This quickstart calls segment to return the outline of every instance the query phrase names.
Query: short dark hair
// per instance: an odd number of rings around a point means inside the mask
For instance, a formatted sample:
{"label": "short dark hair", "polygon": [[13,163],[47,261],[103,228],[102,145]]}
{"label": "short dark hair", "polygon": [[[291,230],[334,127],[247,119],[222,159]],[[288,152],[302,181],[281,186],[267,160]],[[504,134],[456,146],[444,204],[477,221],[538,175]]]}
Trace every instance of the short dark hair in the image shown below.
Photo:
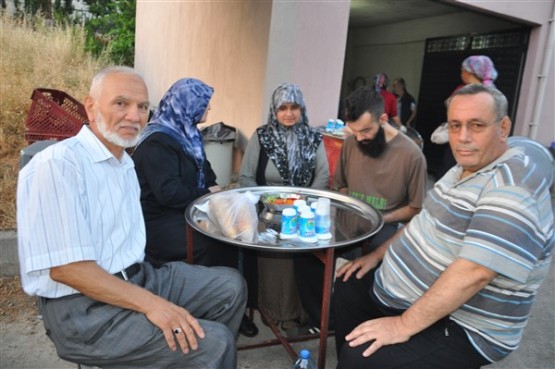
{"label": "short dark hair", "polygon": [[348,122],[356,121],[366,112],[370,113],[373,119],[377,121],[384,112],[384,103],[381,94],[367,87],[361,87],[345,98],[345,120]]}
{"label": "short dark hair", "polygon": [[403,91],[406,91],[406,83],[404,79],[405,78],[400,77],[393,80],[393,84],[398,84],[402,87]]}
{"label": "short dark hair", "polygon": [[493,97],[494,103],[494,109],[497,119],[501,119],[507,115],[508,111],[508,101],[504,94],[497,89],[493,87],[480,84],[468,84],[463,87],[452,94],[449,98],[446,103],[446,107],[448,108],[452,100],[455,96],[466,95],[475,95],[479,93],[486,93]]}

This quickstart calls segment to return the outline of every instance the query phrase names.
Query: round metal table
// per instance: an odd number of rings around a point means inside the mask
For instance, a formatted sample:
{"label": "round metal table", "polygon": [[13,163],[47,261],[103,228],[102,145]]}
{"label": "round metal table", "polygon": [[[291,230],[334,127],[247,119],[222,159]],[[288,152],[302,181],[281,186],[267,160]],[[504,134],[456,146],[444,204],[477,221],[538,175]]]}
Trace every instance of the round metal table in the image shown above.
{"label": "round metal table", "polygon": [[[246,242],[224,236],[214,224],[205,210],[209,201],[216,193],[210,193],[199,198],[189,205],[185,213],[187,224],[187,248],[188,262],[193,264],[193,229],[205,235],[236,246],[264,251],[281,252],[311,252],[324,263],[323,296],[319,343],[318,368],[324,368],[327,346],[329,312],[333,279],[334,253],[335,249],[360,242],[376,234],[383,227],[383,221],[381,213],[366,203],[347,195],[336,192],[306,188],[278,186],[260,186],[229,189],[218,193],[227,192],[238,192],[242,193],[248,191],[255,195],[261,196],[267,193],[292,194],[301,195],[309,204],[322,196],[330,199],[330,217],[332,239],[311,243],[303,242],[297,238],[291,239],[281,239],[278,235],[281,226],[279,213],[271,212],[259,203],[257,211],[258,217],[258,240],[251,242]],[[268,342],[243,348],[249,348],[262,347],[281,343],[293,359],[298,356],[286,338],[281,334],[277,328],[270,326],[277,339],[275,342]],[[260,309],[260,313],[264,316],[264,312]],[[269,323],[272,319],[266,319]]]}
{"label": "round metal table", "polygon": [[255,195],[261,196],[266,193],[293,194],[301,195],[309,204],[321,197],[329,198],[331,203],[330,216],[332,238],[325,241],[321,240],[315,243],[309,243],[303,242],[297,238],[289,239],[272,238],[271,229],[279,233],[280,229],[280,215],[259,207],[258,233],[263,236],[255,243],[241,241],[224,236],[213,223],[205,212],[200,209],[210,201],[213,193],[202,196],[187,207],[185,216],[188,224],[192,226],[195,230],[215,239],[238,246],[268,251],[291,252],[313,251],[346,246],[362,241],[378,232],[384,224],[380,213],[369,205],[350,196],[336,192],[306,188],[277,186],[259,186],[251,187],[230,189],[222,192],[244,192],[248,191]]}

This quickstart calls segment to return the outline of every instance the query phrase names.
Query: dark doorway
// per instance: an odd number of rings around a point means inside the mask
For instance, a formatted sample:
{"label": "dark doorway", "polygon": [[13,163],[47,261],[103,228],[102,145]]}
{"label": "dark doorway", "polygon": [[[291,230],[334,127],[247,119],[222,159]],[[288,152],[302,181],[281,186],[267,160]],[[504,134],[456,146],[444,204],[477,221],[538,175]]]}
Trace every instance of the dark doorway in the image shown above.
{"label": "dark doorway", "polygon": [[424,153],[427,159],[429,172],[435,175],[439,171],[445,154],[445,150],[449,150],[448,145],[438,145],[431,142],[430,137],[435,128],[447,119],[444,102],[456,87],[463,83],[460,78],[460,67],[463,60],[470,55],[487,55],[492,59],[499,74],[495,84],[499,90],[505,94],[509,102],[509,114],[512,119],[515,117],[523,69],[528,46],[529,32],[527,28],[507,31],[483,34],[474,34],[427,39],[423,64],[416,121],[417,129],[424,138]]}

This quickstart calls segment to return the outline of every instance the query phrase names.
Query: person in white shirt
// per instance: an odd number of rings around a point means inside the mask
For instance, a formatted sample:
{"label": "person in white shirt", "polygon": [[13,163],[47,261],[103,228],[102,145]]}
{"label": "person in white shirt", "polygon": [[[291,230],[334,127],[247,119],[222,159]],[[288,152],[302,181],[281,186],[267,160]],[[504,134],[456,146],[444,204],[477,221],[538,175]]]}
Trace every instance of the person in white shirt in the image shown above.
{"label": "person in white shirt", "polygon": [[157,269],[144,262],[145,228],[140,202],[140,190],[133,162],[124,149],[134,146],[147,121],[149,106],[147,89],[142,77],[132,68],[115,66],[104,69],[95,76],[85,103],[89,124],[83,126],[78,135],[51,146],[36,155],[20,172],[17,193],[17,215],[19,255],[22,283],[25,292],[39,297],[39,304],[47,334],[54,343],[60,357],[71,362],[108,368],[185,367],[236,368],[235,340],[246,304],[246,290],[244,280],[235,270],[228,268],[209,268],[176,262]]}

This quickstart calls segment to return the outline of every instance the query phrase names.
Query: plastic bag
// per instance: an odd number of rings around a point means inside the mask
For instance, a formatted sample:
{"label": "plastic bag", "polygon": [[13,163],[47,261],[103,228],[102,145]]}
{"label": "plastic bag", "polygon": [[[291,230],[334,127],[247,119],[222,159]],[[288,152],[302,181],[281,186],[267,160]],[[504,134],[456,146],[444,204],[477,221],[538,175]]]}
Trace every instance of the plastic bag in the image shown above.
{"label": "plastic bag", "polygon": [[227,125],[222,122],[219,122],[204,128],[200,131],[205,141],[216,142],[235,141],[236,137],[236,128]]}
{"label": "plastic bag", "polygon": [[445,144],[449,142],[448,130],[447,123],[443,123],[435,129],[431,136],[431,141],[436,144]]}
{"label": "plastic bag", "polygon": [[217,193],[211,196],[208,206],[208,215],[211,221],[219,230],[226,237],[250,243],[256,242],[258,238],[258,217],[256,209],[256,205],[260,197],[253,194],[249,191],[243,193],[237,192],[225,192]]}

